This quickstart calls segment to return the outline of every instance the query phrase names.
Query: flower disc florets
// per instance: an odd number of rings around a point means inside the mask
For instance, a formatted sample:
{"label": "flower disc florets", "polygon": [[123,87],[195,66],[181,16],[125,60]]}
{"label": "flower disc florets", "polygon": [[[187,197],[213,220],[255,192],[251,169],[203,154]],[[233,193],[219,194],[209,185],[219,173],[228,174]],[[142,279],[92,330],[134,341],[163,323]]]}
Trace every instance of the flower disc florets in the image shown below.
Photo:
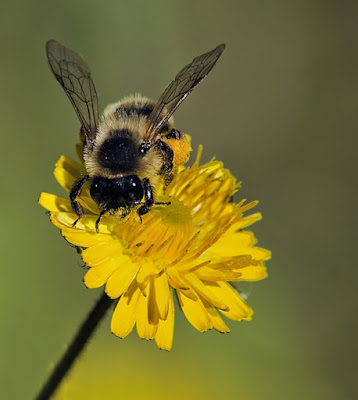
{"label": "flower disc florets", "polygon": [[[106,215],[102,217],[97,234],[95,226],[100,210],[90,196],[88,187],[84,188],[79,200],[84,210],[84,216],[73,226],[76,217],[68,199],[45,193],[41,193],[40,204],[50,211],[52,223],[59,228],[68,242],[83,249],[82,259],[89,268],[84,278],[85,285],[91,289],[105,285],[105,292],[113,299],[120,298],[112,317],[111,329],[113,333],[122,338],[128,335],[136,324],[139,337],[147,339],[154,339],[159,347],[167,350],[171,349],[174,326],[173,290],[177,295],[182,309],[189,322],[201,332],[213,328],[221,332],[230,332],[221,315],[237,321],[251,319],[252,311],[229,282],[251,281],[266,278],[264,261],[270,258],[270,252],[254,246],[256,242],[253,233],[241,230],[261,218],[259,213],[243,217],[244,212],[255,206],[256,202],[236,204],[232,202],[233,195],[240,186],[220,162],[213,160],[200,167],[198,159],[191,168],[181,167],[170,185],[165,189],[158,184],[155,195],[158,202],[170,202],[170,205],[155,206],[140,219],[134,210],[124,220],[118,215]],[[68,192],[81,175],[85,173],[83,166],[66,157],[61,157],[56,166],[55,176],[60,185]]]}

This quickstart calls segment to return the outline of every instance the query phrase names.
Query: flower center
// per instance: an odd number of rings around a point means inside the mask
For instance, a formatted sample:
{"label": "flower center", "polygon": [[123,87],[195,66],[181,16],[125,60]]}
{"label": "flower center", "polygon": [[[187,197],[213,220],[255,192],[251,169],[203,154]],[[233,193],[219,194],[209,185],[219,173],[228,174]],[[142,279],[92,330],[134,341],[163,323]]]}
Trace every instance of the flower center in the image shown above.
{"label": "flower center", "polygon": [[193,224],[190,209],[180,201],[174,198],[170,198],[171,204],[160,206],[153,206],[149,213],[143,216],[142,223],[137,216],[130,217],[127,221],[119,224],[116,229],[116,233],[122,242],[126,247],[126,252],[132,256],[140,258],[149,257],[153,260],[160,260],[161,264],[170,262],[173,258],[177,258],[180,253],[184,251],[193,234]]}
{"label": "flower center", "polygon": [[152,211],[158,215],[162,219],[162,223],[173,227],[177,229],[186,229],[189,225],[192,229],[192,218],[189,209],[180,201],[176,199],[171,199],[171,204],[161,207],[154,208]]}

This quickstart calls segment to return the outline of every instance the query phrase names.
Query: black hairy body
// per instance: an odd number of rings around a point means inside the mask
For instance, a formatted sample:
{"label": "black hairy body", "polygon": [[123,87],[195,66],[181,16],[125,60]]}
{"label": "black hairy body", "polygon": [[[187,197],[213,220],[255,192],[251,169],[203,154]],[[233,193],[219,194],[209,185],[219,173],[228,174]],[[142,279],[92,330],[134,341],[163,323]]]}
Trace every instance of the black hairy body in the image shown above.
{"label": "black hairy body", "polygon": [[110,133],[109,138],[104,142],[102,144],[98,150],[98,163],[105,168],[110,169],[115,174],[126,173],[135,169],[137,164],[136,160],[140,155],[139,149],[135,145],[128,130],[117,130]]}

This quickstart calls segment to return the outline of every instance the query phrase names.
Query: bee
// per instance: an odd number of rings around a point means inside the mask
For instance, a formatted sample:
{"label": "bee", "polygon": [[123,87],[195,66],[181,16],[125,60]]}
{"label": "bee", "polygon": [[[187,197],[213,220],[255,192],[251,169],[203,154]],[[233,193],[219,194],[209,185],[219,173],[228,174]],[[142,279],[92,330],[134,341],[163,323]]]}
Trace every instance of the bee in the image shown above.
{"label": "bee", "polygon": [[[124,218],[135,207],[140,218],[155,205],[166,205],[171,203],[155,202],[155,189],[161,176],[165,186],[169,185],[174,176],[177,167],[188,160],[190,148],[188,137],[174,127],[173,114],[183,101],[208,74],[214,66],[225,48],[224,43],[208,52],[197,57],[180,71],[164,91],[157,102],[136,94],[106,107],[101,117],[99,113],[98,96],[88,65],[80,55],[51,39],[46,45],[47,58],[53,74],[64,90],[77,114],[81,124],[81,133],[83,137],[83,157],[87,174],[81,177],[73,186],[69,195],[72,208],[77,217],[74,226],[83,215],[83,210],[77,199],[85,183],[90,182],[90,194],[101,210],[95,226],[97,231],[101,217],[107,212],[113,214],[120,210]],[[179,149],[184,149],[184,155],[179,153]]]}

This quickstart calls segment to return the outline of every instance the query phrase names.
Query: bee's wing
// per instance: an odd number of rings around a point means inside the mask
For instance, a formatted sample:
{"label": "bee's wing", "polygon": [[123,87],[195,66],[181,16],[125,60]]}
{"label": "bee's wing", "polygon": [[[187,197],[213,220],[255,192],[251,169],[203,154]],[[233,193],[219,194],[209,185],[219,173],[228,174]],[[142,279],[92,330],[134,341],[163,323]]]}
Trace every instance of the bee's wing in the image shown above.
{"label": "bee's wing", "polygon": [[150,115],[149,118],[149,125],[143,139],[146,142],[153,143],[157,134],[182,102],[190,93],[209,73],[221,55],[225,48],[225,44],[221,44],[211,51],[204,54],[193,59],[191,63],[186,66],[177,74],[175,78],[164,91]]}
{"label": "bee's wing", "polygon": [[98,102],[98,98],[95,86],[91,77],[89,67],[82,57],[73,51],[63,46],[55,40],[49,40],[46,45],[46,51],[49,64],[54,75],[63,88],[70,100],[75,110],[82,125],[82,128],[87,137],[91,142],[95,137],[99,119]]}

